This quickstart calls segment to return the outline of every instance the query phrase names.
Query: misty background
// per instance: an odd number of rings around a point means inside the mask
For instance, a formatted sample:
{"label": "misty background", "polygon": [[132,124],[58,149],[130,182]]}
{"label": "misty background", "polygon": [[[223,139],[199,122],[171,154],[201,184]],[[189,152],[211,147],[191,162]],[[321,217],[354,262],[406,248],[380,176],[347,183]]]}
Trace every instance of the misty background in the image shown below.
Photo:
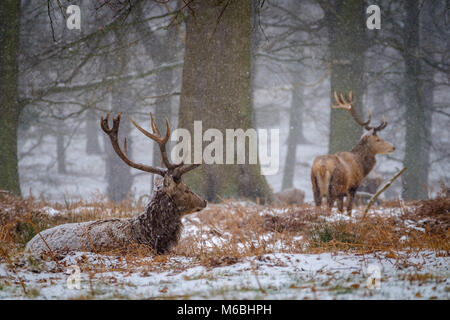
{"label": "misty background", "polygon": [[[219,99],[238,99],[233,77],[223,77],[224,88],[209,77],[231,73],[242,63],[248,46],[250,54],[249,96],[245,113],[248,127],[280,130],[280,169],[277,175],[265,176],[269,191],[250,178],[241,183],[249,189],[259,188],[259,194],[221,190],[221,184],[235,184],[220,178],[228,174],[203,167],[200,179],[188,179],[188,183],[212,200],[217,196],[254,199],[264,194],[292,187],[306,191],[306,201],[312,201],[310,170],[314,156],[351,149],[363,132],[343,110],[331,110],[333,91],[354,92],[357,113],[366,120],[368,107],[373,113],[372,124],[377,125],[384,114],[390,124],[379,135],[396,146],[394,154],[377,156],[376,170],[386,181],[405,165],[408,171],[383,195],[388,199],[423,199],[434,195],[450,180],[449,93],[449,68],[450,36],[448,2],[425,0],[398,1],[323,0],[249,1],[193,1],[68,1],[22,0],[20,7],[3,0],[0,6],[0,15],[16,16],[17,20],[2,20],[1,44],[7,43],[7,33],[16,30],[20,47],[0,46],[2,97],[0,101],[3,117],[0,135],[3,143],[0,188],[25,196],[34,195],[57,201],[104,196],[113,201],[121,201],[129,195],[136,198],[149,196],[153,177],[125,166],[113,151],[108,137],[100,130],[99,119],[107,113],[123,112],[120,134],[127,137],[129,158],[141,163],[160,165],[159,150],[154,143],[131,126],[129,115],[145,128],[150,128],[150,111],[155,114],[161,130],[165,130],[162,119],[169,118],[172,129],[198,118],[214,127],[214,120],[233,125],[237,113],[223,108],[228,102]],[[66,8],[70,3],[81,7],[81,30],[68,30]],[[376,3],[381,9],[381,30],[368,30],[366,7]],[[210,112],[195,112],[193,97],[200,97]],[[242,32],[241,19],[250,26],[250,33]],[[14,177],[14,150],[16,150],[18,179]],[[246,4],[252,9],[247,15],[238,6]],[[9,62],[17,65],[17,71],[6,70]],[[14,147],[12,131],[17,132],[17,148]],[[17,80],[17,92],[9,84]],[[211,43],[205,40],[206,35],[215,39]],[[10,127],[16,118],[17,128]]]}

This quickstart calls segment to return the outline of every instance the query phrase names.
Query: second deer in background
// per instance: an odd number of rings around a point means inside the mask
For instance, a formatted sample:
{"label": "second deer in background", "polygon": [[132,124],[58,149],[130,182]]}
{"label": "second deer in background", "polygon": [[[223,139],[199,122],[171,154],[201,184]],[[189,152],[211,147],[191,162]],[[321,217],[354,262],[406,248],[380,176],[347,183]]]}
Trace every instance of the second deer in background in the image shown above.
{"label": "second deer in background", "polygon": [[369,126],[372,117],[369,109],[369,119],[365,122],[361,121],[358,117],[353,107],[353,95],[351,91],[347,100],[341,93],[339,96],[334,92],[336,103],[332,108],[343,109],[349,111],[355,121],[367,131],[355,146],[350,152],[341,152],[330,155],[324,155],[316,157],[313,163],[311,171],[311,179],[315,204],[317,208],[321,205],[323,196],[327,198],[328,210],[330,210],[337,199],[338,203],[338,210],[342,212],[344,208],[344,197],[347,197],[347,213],[351,214],[354,199],[356,192],[362,181],[369,173],[373,168],[376,162],[375,155],[392,153],[395,149],[393,145],[379,137],[377,133],[382,130],[387,126],[387,121],[383,118],[382,122],[376,127]]}

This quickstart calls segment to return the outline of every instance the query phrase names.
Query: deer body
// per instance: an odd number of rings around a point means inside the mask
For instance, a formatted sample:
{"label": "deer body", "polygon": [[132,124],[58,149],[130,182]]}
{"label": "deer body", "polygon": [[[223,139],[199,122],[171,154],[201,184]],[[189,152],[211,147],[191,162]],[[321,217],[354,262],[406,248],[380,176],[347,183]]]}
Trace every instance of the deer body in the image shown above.
{"label": "deer body", "polygon": [[293,204],[298,205],[302,205],[304,202],[305,193],[303,191],[296,188],[289,188],[284,190],[283,190],[275,194],[276,198],[280,203],[289,205]]}
{"label": "deer body", "polygon": [[347,102],[341,95],[339,99],[335,93],[335,97],[338,104],[335,108],[341,108],[350,111],[356,122],[365,128],[368,132],[364,134],[352,150],[348,152],[341,152],[330,155],[324,155],[316,157],[313,163],[311,171],[311,181],[313,188],[313,192],[315,203],[317,207],[321,205],[323,196],[327,198],[328,207],[330,210],[335,201],[338,200],[338,210],[343,212],[344,206],[344,197],[347,197],[347,210],[350,215],[354,198],[357,190],[363,180],[370,172],[376,164],[375,154],[387,154],[392,152],[396,149],[392,144],[380,138],[376,133],[386,127],[387,121],[384,120],[378,127],[374,128],[368,125],[371,119],[371,115],[368,121],[364,122],[358,119],[352,107],[352,94]]}
{"label": "deer body", "polygon": [[106,121],[102,119],[102,128],[110,137],[114,148],[120,157],[131,166],[149,172],[161,175],[164,179],[159,179],[156,184],[153,197],[143,213],[130,219],[113,219],[60,225],[42,232],[29,241],[25,250],[33,255],[40,256],[45,252],[50,252],[60,255],[75,251],[102,252],[126,249],[133,245],[148,245],[158,254],[164,253],[171,249],[178,241],[182,230],[181,218],[185,215],[203,209],[208,203],[189,189],[186,185],[181,182],[181,175],[191,170],[198,165],[193,165],[185,167],[181,164],[175,165],[169,163],[165,151],[165,144],[170,132],[169,125],[165,139],[161,138],[152,118],[153,135],[138,126],[139,130],[144,131],[160,144],[163,160],[166,165],[167,169],[157,168],[134,163],[126,155],[126,146],[123,153],[117,143],[118,130],[120,119],[120,114],[114,120],[113,128],[109,129]]}

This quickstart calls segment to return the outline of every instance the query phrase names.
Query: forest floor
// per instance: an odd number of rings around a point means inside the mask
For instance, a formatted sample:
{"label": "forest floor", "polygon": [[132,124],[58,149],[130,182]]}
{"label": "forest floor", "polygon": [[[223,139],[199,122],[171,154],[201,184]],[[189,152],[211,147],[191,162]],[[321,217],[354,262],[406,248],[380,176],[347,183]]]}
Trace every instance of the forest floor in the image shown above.
{"label": "forest floor", "polygon": [[[167,255],[154,256],[146,247],[134,248],[125,255],[84,253],[80,252],[58,259],[36,260],[23,255],[24,246],[38,231],[63,223],[120,217],[131,217],[145,209],[142,203],[130,200],[117,205],[101,199],[84,202],[49,203],[31,198],[19,199],[3,194],[0,199],[0,299],[449,299],[450,295],[450,198],[404,203],[400,201],[388,202],[371,210],[363,218],[362,207],[354,209],[351,217],[337,212],[316,214],[312,206],[263,206],[248,202],[229,200],[219,204],[210,204],[203,211],[183,217],[184,228],[179,244]],[[79,288],[70,286],[70,280],[79,276]]]}

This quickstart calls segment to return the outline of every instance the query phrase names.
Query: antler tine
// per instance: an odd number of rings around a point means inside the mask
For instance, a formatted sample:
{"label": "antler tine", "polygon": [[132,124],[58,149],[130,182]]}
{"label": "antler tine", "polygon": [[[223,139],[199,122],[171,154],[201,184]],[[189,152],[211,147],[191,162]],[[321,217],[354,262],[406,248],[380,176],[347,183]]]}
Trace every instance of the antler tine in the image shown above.
{"label": "antler tine", "polygon": [[348,104],[341,100],[343,99],[342,95],[341,93],[339,98],[335,90],[334,92],[334,97],[337,104],[332,106],[332,108],[338,109],[342,109],[349,110],[351,109],[351,105]]}
{"label": "antler tine", "polygon": [[167,143],[167,142],[170,137],[171,132],[169,122],[166,116],[165,120],[166,124],[166,134],[162,141],[164,142],[162,143]]}
{"label": "antler tine", "polygon": [[340,94],[340,100],[341,104],[347,105],[351,105],[351,103],[347,102],[345,98],[342,94],[341,92]]}
{"label": "antler tine", "polygon": [[174,179],[180,179],[182,175],[200,166],[200,164],[191,164],[184,167],[179,167],[174,170],[174,174],[173,175]]}
{"label": "antler tine", "polygon": [[126,137],[124,144],[125,150],[125,154],[121,149],[118,142],[118,133],[120,122],[121,116],[120,112],[113,120],[113,125],[111,129],[108,124],[109,118],[109,112],[104,120],[102,116],[100,122],[102,130],[108,135],[111,141],[113,148],[119,157],[127,164],[132,167],[143,171],[160,175],[164,177],[166,170],[161,168],[149,166],[133,162],[127,157],[126,152],[127,147],[126,144]]}
{"label": "antler tine", "polygon": [[383,115],[380,125],[376,126],[378,127],[373,128],[375,133],[376,132],[383,130],[386,126],[387,126],[388,122],[384,116],[385,115]]}
{"label": "antler tine", "polygon": [[155,133],[160,136],[161,136],[160,132],[154,120],[153,114],[150,111],[151,123],[151,128],[152,126],[153,133]]}
{"label": "antler tine", "polygon": [[166,127],[167,129],[166,134],[164,138],[161,137],[160,132],[154,120],[153,114],[150,112],[151,120],[151,124],[154,134],[152,134],[138,125],[130,116],[130,119],[134,126],[146,136],[158,143],[160,149],[163,162],[166,167],[170,171],[182,165],[183,164],[178,164],[174,165],[169,161],[166,150],[166,144],[170,136],[170,127],[169,122],[167,118],[165,119],[166,123]]}
{"label": "antler tine", "polygon": [[341,93],[341,98],[344,104],[350,105],[350,107],[353,103],[353,95],[352,91],[350,91],[348,97],[348,102],[346,98],[345,100],[345,98]]}
{"label": "antler tine", "polygon": [[372,113],[369,109],[369,118],[368,120],[364,122],[360,120],[356,113],[355,109],[353,107],[353,93],[354,92],[350,91],[348,96],[348,100],[344,97],[342,93],[339,94],[339,98],[335,90],[334,95],[335,99],[338,104],[334,106],[331,107],[333,108],[340,109],[344,109],[350,112],[350,113],[355,121],[361,126],[367,129],[368,131],[368,125],[371,121],[372,117]]}
{"label": "antler tine", "polygon": [[107,113],[105,118],[104,119],[102,115],[100,119],[100,123],[102,130],[106,133],[108,133],[112,131],[112,129],[110,129],[108,124],[110,113]]}

